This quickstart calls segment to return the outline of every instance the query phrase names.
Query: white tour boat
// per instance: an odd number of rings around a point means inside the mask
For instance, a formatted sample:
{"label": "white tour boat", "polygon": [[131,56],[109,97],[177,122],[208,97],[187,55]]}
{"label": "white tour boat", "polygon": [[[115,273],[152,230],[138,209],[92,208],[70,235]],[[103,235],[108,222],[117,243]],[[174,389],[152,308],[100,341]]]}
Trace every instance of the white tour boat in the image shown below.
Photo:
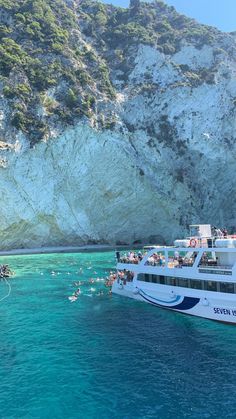
{"label": "white tour boat", "polygon": [[229,236],[226,231],[213,228],[209,225],[192,225],[190,229],[190,237],[183,240],[175,240],[174,246],[145,246],[143,252],[130,252],[124,255],[117,251],[117,277],[112,286],[112,292],[120,295],[149,303],[156,306],[192,315],[224,322],[236,323],[236,236]]}

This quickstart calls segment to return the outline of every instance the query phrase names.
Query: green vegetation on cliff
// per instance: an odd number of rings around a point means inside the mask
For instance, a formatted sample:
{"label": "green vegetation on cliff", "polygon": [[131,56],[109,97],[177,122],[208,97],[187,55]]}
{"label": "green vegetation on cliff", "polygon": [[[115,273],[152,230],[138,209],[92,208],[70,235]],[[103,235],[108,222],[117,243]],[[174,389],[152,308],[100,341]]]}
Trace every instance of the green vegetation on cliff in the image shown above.
{"label": "green vegetation on cliff", "polygon": [[[172,54],[179,50],[183,39],[200,49],[204,44],[212,44],[216,42],[221,46],[222,33],[213,28],[198,24],[193,20],[178,14],[173,7],[169,7],[160,1],[148,3],[131,0],[130,8],[124,9],[89,0],[78,1],[60,0],[0,0],[0,79],[3,99],[7,102],[9,109],[9,122],[12,127],[25,133],[32,144],[49,135],[52,125],[72,124],[79,118],[85,118],[105,128],[109,125],[101,117],[102,110],[101,102],[105,104],[115,100],[116,92],[111,80],[112,71],[122,70],[123,74],[123,81],[127,81],[129,73],[134,65],[135,53],[140,44],[154,45],[163,54]],[[186,74],[186,78],[193,86],[204,81],[211,83],[213,79],[201,74],[191,74],[188,69],[182,69]]]}
{"label": "green vegetation on cliff", "polygon": [[156,1],[149,3],[136,1],[132,2],[129,9],[116,8],[88,0],[84,0],[79,7],[84,11],[84,17],[87,21],[86,33],[95,38],[101,39],[113,48],[126,47],[129,45],[140,43],[154,45],[162,52],[169,54],[176,52],[180,47],[180,43],[183,38],[192,43],[199,48],[206,43],[212,43],[215,39],[219,37],[219,31],[204,25],[200,25],[194,20],[178,14],[173,7],[169,7],[160,1]]}
{"label": "green vegetation on cliff", "polygon": [[[3,85],[2,94],[8,99],[11,110],[11,123],[17,130],[21,130],[28,135],[32,143],[42,138],[48,132],[48,120],[54,118],[55,123],[73,123],[74,118],[84,116],[90,119],[96,100],[94,90],[111,100],[114,96],[114,91],[109,78],[109,71],[104,60],[97,55],[81,37],[76,16],[63,0],[20,0],[16,2],[12,0],[0,0],[0,75]],[[42,116],[42,93],[52,89],[55,96],[56,106],[52,107],[47,115]],[[99,67],[103,70],[98,72]]]}

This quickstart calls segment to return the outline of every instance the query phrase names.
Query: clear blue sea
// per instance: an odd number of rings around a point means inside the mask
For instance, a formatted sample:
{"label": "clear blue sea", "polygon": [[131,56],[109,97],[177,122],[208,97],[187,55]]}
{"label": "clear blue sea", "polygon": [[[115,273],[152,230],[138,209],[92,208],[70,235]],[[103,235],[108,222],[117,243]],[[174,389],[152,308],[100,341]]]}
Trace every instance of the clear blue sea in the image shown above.
{"label": "clear blue sea", "polygon": [[[101,280],[91,285],[88,279],[105,277],[116,266],[113,252],[92,253],[39,255],[1,258],[0,263],[8,263],[15,272],[15,277],[11,280],[12,292],[8,298],[0,302],[0,418],[123,418],[176,418],[236,418],[236,327],[183,315],[117,296],[109,296]],[[74,283],[80,280],[87,281],[81,288],[82,293],[76,302],[72,303],[67,299],[76,289]],[[0,282],[0,299],[9,291],[6,283]],[[104,294],[99,296],[99,290],[104,290]]]}

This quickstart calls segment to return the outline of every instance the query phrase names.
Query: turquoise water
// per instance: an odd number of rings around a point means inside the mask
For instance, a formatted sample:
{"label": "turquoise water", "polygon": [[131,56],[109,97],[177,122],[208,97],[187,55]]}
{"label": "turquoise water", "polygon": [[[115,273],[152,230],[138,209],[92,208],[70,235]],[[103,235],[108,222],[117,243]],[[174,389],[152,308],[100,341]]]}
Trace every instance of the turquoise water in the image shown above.
{"label": "turquoise water", "polygon": [[[91,278],[105,277],[115,265],[113,252],[27,256],[1,258],[0,263],[9,263],[17,274],[11,281],[12,291],[9,297],[0,303],[0,418],[188,418],[236,418],[236,327],[226,325],[171,312],[117,296],[109,296],[101,281],[91,285],[87,281]],[[82,293],[74,304],[67,299],[77,287],[73,284],[79,280],[86,280],[88,285],[81,286]],[[8,292],[7,284],[0,282],[0,299]],[[105,293],[99,296],[99,289],[103,289]]]}

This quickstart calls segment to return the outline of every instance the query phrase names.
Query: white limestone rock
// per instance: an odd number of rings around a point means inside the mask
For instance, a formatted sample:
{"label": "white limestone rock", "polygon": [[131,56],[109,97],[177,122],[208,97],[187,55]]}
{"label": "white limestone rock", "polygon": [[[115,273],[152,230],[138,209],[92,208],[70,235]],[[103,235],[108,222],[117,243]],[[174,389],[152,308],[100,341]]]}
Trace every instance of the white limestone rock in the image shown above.
{"label": "white limestone rock", "polygon": [[193,45],[184,45],[180,51],[173,55],[172,60],[173,62],[177,64],[188,65],[189,68],[193,70],[204,68],[205,69],[210,69],[214,63],[214,56],[213,52],[214,52],[212,47],[208,45],[205,45],[200,49],[195,48]]}
{"label": "white limestone rock", "polygon": [[129,77],[128,85],[122,89],[120,82],[114,83],[121,88],[113,107],[107,107],[107,115],[115,114],[117,122],[115,130],[98,131],[81,122],[61,133],[57,126],[53,127],[51,138],[30,148],[24,136],[12,137],[13,149],[2,150],[0,158],[7,160],[6,167],[0,166],[0,217],[1,249],[69,244],[76,245],[90,242],[107,243],[165,240],[169,242],[182,235],[188,224],[197,222],[231,226],[235,226],[236,194],[235,174],[236,168],[236,150],[235,143],[236,121],[235,115],[236,81],[236,65],[232,59],[218,65],[215,75],[215,82],[207,83],[203,81],[194,87],[190,85],[184,73],[178,68],[179,64],[185,64],[195,71],[205,68],[211,69],[214,59],[212,47],[204,47],[200,50],[184,45],[181,51],[172,56],[166,56],[150,46],[140,46],[135,61],[135,66]]}

